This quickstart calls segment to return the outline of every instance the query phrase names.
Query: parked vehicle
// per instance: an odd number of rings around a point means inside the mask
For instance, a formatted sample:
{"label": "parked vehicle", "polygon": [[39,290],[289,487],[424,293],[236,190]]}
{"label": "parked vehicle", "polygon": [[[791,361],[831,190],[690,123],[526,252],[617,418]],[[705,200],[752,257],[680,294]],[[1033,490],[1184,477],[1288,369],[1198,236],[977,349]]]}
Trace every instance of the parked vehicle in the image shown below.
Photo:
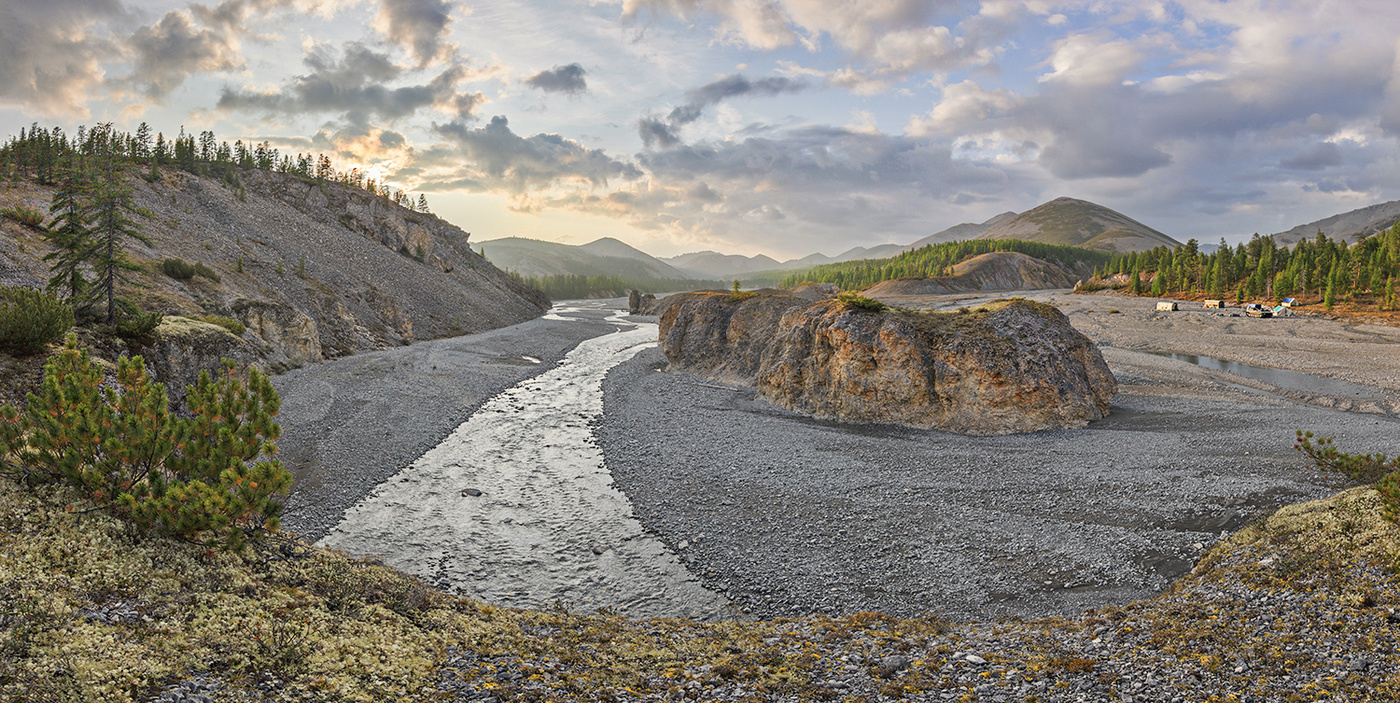
{"label": "parked vehicle", "polygon": [[1269,308],[1263,306],[1257,303],[1250,303],[1245,306],[1245,312],[1248,316],[1258,318],[1269,318],[1273,316],[1273,311]]}

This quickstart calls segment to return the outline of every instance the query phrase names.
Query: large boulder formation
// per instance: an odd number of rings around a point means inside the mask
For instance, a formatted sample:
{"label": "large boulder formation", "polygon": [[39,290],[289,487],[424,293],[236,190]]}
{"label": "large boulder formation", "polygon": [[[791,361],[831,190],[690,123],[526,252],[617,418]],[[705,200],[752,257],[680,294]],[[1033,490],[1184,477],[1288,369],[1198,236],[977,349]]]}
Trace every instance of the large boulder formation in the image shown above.
{"label": "large boulder formation", "polygon": [[742,301],[720,294],[691,294],[687,300],[673,304],[661,318],[660,341],[672,369],[752,385],[772,403],[818,417],[850,422],[879,422],[948,430],[976,436],[1083,427],[1107,414],[1117,384],[1096,347],[1054,307],[1021,299],[997,301],[981,307],[950,312],[863,309],[835,300],[809,302],[795,296],[759,295]]}

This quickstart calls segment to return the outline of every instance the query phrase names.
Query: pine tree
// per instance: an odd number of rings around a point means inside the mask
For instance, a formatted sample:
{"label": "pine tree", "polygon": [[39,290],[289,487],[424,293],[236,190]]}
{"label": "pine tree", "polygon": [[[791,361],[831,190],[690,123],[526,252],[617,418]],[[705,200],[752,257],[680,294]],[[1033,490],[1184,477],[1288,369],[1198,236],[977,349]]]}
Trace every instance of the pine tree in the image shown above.
{"label": "pine tree", "polygon": [[52,274],[47,286],[50,291],[67,290],[67,298],[71,305],[78,307],[89,284],[83,274],[83,267],[94,254],[96,244],[89,235],[89,206],[88,199],[92,183],[83,163],[76,154],[70,154],[62,168],[58,186],[51,200],[50,209],[55,218],[50,222],[45,237],[55,250],[44,257],[44,261],[51,261],[50,270]]}
{"label": "pine tree", "polygon": [[204,371],[187,396],[188,415],[171,415],[163,385],[150,380],[140,357],[119,359],[115,385],[103,385],[103,374],[70,334],[65,348],[48,362],[40,394],[32,395],[22,413],[11,406],[0,407],[0,468],[22,475],[29,483],[63,482],[78,488],[92,503],[108,509],[144,528],[231,549],[240,549],[248,536],[277,530],[281,506],[277,499],[288,492],[293,478],[274,457],[281,429],[274,420],[281,403],[269,380],[254,368],[243,381],[228,360],[216,380]]}
{"label": "pine tree", "polygon": [[425,194],[419,194],[417,202],[417,211],[424,213],[429,213],[429,209],[427,200]]}
{"label": "pine tree", "polygon": [[103,170],[93,188],[90,235],[96,244],[90,259],[94,275],[94,294],[105,297],[106,320],[109,325],[116,322],[115,288],[118,282],[130,280],[124,272],[141,269],[127,257],[123,245],[125,239],[134,239],[150,245],[151,239],[140,232],[140,227],[128,216],[137,212],[131,187],[124,183],[120,171]]}

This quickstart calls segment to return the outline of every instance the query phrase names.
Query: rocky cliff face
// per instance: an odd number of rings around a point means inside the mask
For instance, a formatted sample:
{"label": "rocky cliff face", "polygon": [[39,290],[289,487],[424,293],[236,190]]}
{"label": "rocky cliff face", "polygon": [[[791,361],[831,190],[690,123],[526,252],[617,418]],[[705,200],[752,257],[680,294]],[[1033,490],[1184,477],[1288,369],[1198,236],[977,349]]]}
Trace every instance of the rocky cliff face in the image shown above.
{"label": "rocky cliff face", "polygon": [[1107,414],[1117,385],[1096,347],[1054,307],[1023,300],[1000,301],[962,312],[867,311],[831,300],[812,303],[792,296],[762,295],[738,302],[723,294],[687,294],[687,298],[671,305],[661,319],[660,342],[672,369],[755,386],[763,397],[780,406],[821,417],[850,422],[884,422],[982,435],[1083,427]]}
{"label": "rocky cliff face", "polygon": [[[276,371],[371,349],[403,345],[416,340],[476,332],[517,323],[537,316],[550,306],[547,298],[494,267],[468,247],[469,233],[431,214],[414,212],[361,190],[278,173],[248,170],[238,172],[247,193],[242,197],[215,180],[168,170],[154,184],[129,173],[137,202],[151,213],[136,222],[153,241],[150,247],[132,242],[128,250],[144,270],[122,294],[139,300],[143,308],[171,315],[220,315],[235,318],[248,326],[243,338],[248,359]],[[49,275],[42,257],[49,250],[38,233],[5,220],[0,223],[0,284],[41,287]],[[23,204],[46,213],[53,189],[30,182],[0,186],[0,206]],[[167,257],[205,265],[219,277],[175,280],[160,273],[159,263]]]}

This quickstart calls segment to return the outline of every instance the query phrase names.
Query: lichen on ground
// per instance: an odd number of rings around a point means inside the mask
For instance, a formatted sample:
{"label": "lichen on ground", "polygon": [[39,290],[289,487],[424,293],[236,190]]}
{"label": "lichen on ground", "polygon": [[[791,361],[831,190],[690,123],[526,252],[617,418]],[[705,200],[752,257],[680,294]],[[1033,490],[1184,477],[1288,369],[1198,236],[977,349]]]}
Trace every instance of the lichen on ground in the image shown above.
{"label": "lichen on ground", "polygon": [[898,619],[874,613],[759,621],[633,620],[612,613],[580,614],[562,606],[540,611],[513,610],[452,596],[374,562],[279,537],[239,556],[140,533],[105,513],[89,511],[74,493],[55,487],[26,488],[0,477],[0,699],[8,701],[147,701],[167,691],[198,691],[212,700],[419,701],[469,700],[606,701],[677,700],[763,701],[992,700],[1023,701],[1100,700],[1396,700],[1400,695],[1395,652],[1400,594],[1393,568],[1400,556],[1400,530],[1382,519],[1375,491],[1355,488],[1328,499],[1288,507],[1211,548],[1191,573],[1158,597],[1069,619],[952,624],[935,617]]}

